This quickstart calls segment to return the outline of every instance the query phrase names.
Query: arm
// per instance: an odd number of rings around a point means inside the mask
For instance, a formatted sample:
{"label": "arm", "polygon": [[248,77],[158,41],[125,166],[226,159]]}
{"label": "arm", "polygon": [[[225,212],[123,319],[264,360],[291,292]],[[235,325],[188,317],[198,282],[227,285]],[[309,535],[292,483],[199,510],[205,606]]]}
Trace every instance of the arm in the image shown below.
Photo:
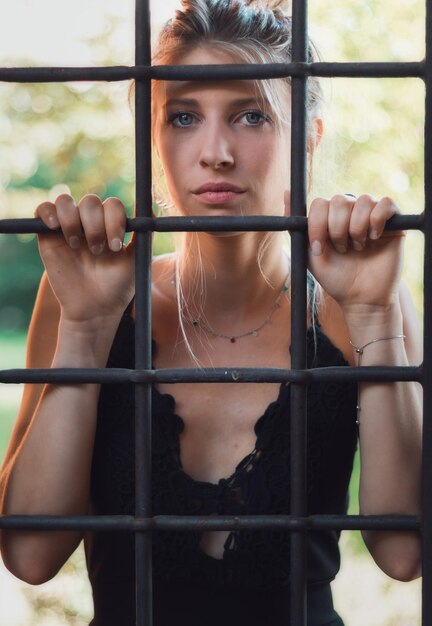
{"label": "arm", "polygon": [[[362,514],[420,514],[421,499],[421,386],[416,383],[399,382],[386,384],[366,383],[360,384],[360,443],[361,465],[360,492],[360,510]],[[402,287],[399,301],[395,307],[384,316],[376,316],[376,324],[365,329],[358,318],[349,318],[351,334],[357,336],[359,341],[369,341],[369,337],[375,332],[378,337],[405,334],[405,342],[397,339],[376,343],[365,349],[361,365],[419,365],[422,360],[414,309],[408,291]],[[411,580],[421,575],[421,550],[420,537],[414,533],[407,533],[363,531],[363,537],[367,546],[378,565],[389,575],[400,580]]]}
{"label": "arm", "polygon": [[[23,400],[0,478],[3,514],[86,515],[88,510],[90,475],[99,385],[26,385]],[[133,274],[130,270],[131,253],[125,250],[95,255],[89,251],[91,240],[76,250],[66,244],[66,235],[40,237],[40,249],[50,280],[43,276],[30,328],[27,362],[28,367],[104,367],[121,314],[130,296],[129,289]],[[2,533],[2,554],[6,565],[14,574],[30,583],[44,582],[55,574],[81,540],[79,532],[28,532],[8,531]],[[73,215],[85,232],[92,225],[95,234],[94,218],[101,209],[92,196],[91,201],[96,205],[86,223],[74,209],[66,211],[67,216]],[[102,220],[104,236],[109,231]],[[59,209],[52,204],[51,211]]]}
{"label": "arm", "polygon": [[[385,222],[398,210],[388,197],[378,202],[366,195],[354,201],[343,196],[337,196],[329,202],[322,199],[315,200],[311,207],[309,234],[311,243],[318,240],[322,249],[310,254],[311,269],[330,297],[337,315],[326,315],[333,330],[333,339],[353,364],[357,361],[347,339],[361,347],[374,339],[405,334],[407,340],[395,339],[377,342],[365,348],[361,365],[398,365],[419,364],[421,360],[420,340],[413,307],[407,290],[400,282],[403,233],[383,233]],[[418,514],[420,509],[421,463],[421,417],[420,386],[416,383],[361,383],[360,388],[360,443],[361,459],[360,508],[362,514]],[[409,580],[420,575],[420,538],[414,533],[368,531],[363,533],[365,541],[378,565],[389,575],[400,580]]]}

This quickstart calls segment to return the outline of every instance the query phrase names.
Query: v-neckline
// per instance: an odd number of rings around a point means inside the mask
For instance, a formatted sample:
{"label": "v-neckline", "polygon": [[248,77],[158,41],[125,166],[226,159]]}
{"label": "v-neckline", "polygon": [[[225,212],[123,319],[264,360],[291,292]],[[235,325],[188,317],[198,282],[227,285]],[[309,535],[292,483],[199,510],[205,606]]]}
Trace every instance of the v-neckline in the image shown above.
{"label": "v-neckline", "polygon": [[[181,460],[180,433],[185,428],[185,421],[183,417],[176,412],[176,401],[175,396],[169,393],[162,393],[153,385],[153,392],[163,401],[165,400],[170,407],[170,416],[179,420],[181,425],[181,429],[175,433],[177,446],[178,468],[179,472],[189,481],[206,489],[220,489],[229,485],[233,482],[246,462],[250,458],[259,450],[260,438],[260,426],[267,421],[269,414],[273,414],[273,409],[280,401],[284,391],[290,392],[290,384],[282,382],[279,387],[278,394],[276,398],[270,402],[262,413],[255,422],[253,427],[256,438],[254,448],[241,459],[230,476],[221,478],[216,482],[195,479],[184,470]],[[132,327],[135,328],[135,320],[128,309],[124,313],[122,320],[128,320]],[[307,340],[313,328],[311,326],[307,328]],[[152,339],[152,351],[157,344]],[[248,471],[253,471],[255,465]],[[287,405],[289,408],[289,401]]]}
{"label": "v-neckline", "polygon": [[[179,420],[181,426],[181,430],[175,432],[177,448],[177,455],[178,469],[187,480],[197,485],[201,485],[205,488],[212,488],[221,489],[230,486],[243,468],[261,449],[260,442],[264,424],[274,415],[274,410],[281,400],[284,391],[289,394],[290,392],[290,383],[281,383],[279,389],[277,398],[271,401],[260,416],[256,420],[253,427],[256,438],[254,448],[239,461],[231,475],[220,478],[217,482],[195,479],[184,469],[181,459],[180,432],[185,428],[185,422],[183,417],[176,412],[176,403],[175,398],[172,394],[166,393],[161,393],[155,386],[152,391],[164,402],[169,406],[170,418]],[[251,470],[247,470],[249,473],[253,471],[255,464],[253,464]],[[285,405],[289,408],[289,402]],[[257,461],[259,461],[260,456],[259,454]]]}

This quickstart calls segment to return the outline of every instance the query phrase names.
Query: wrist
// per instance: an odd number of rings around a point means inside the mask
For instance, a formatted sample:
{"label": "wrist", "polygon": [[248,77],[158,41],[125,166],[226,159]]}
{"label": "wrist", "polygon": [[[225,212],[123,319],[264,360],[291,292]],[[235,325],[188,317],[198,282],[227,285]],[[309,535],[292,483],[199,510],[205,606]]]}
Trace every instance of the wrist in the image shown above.
{"label": "wrist", "polygon": [[[344,311],[348,329],[349,336],[353,351],[355,365],[361,363],[362,366],[373,365],[407,365],[407,360],[404,342],[403,321],[401,310],[399,305],[382,309],[365,307],[347,312]],[[360,359],[358,349],[364,349]]]}
{"label": "wrist", "polygon": [[113,340],[119,323],[119,319],[107,318],[90,320],[85,322],[78,322],[61,317],[58,330],[57,347],[52,366],[57,367],[105,367]]}
{"label": "wrist", "polygon": [[357,305],[343,308],[343,312],[348,329],[351,341],[357,345],[359,341],[365,343],[369,340],[376,338],[370,335],[378,333],[377,337],[386,335],[401,334],[403,327],[403,321],[402,312],[399,303],[390,306],[380,307],[365,305]]}

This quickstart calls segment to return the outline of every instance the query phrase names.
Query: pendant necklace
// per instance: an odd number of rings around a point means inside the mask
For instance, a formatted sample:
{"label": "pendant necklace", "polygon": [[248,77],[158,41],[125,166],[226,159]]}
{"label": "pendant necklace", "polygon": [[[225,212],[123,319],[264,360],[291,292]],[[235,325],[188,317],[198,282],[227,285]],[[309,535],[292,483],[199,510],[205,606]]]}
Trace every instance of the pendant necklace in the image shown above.
{"label": "pendant necklace", "polygon": [[273,303],[269,312],[265,319],[255,328],[237,335],[229,335],[216,332],[207,322],[203,321],[201,317],[197,317],[189,316],[190,323],[196,328],[200,328],[208,334],[214,337],[225,339],[233,343],[240,339],[250,336],[257,337],[260,330],[270,323],[272,317],[276,309],[280,307],[280,303],[283,296],[289,289],[288,286],[288,280],[289,276],[288,274],[277,297]]}

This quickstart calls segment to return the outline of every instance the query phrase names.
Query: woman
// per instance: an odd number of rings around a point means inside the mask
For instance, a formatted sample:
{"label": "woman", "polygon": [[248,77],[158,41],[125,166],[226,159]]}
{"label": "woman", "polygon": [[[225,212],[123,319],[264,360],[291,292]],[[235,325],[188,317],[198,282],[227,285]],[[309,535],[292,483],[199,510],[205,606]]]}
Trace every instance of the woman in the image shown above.
{"label": "woman", "polygon": [[[290,367],[290,317],[289,262],[280,233],[186,233],[177,252],[154,259],[152,292],[154,367]],[[289,385],[180,384],[153,389],[153,506],[156,514],[289,513]],[[155,83],[153,101],[154,139],[172,204],[181,215],[289,215],[290,80],[276,81],[181,82]],[[404,365],[421,361],[414,311],[407,291],[400,283],[403,233],[384,233],[385,222],[399,211],[391,199],[337,195],[330,200],[315,198],[309,212],[309,264],[312,275],[308,339],[308,366],[355,364],[353,345],[363,349],[362,365]],[[4,514],[134,514],[134,477],[133,386],[99,386],[27,386],[2,473]],[[133,243],[124,248],[125,212],[121,200],[87,195],[77,204],[66,194],[40,205],[35,213],[52,229],[61,228],[62,234],[38,237],[45,270],[30,327],[28,367],[127,367],[133,367],[134,304]],[[289,533],[258,531],[247,533],[204,532],[155,534],[154,541],[155,624],[287,624],[289,619]],[[370,384],[361,385],[361,511],[366,514],[414,514],[419,512],[420,458],[420,408],[414,383]],[[238,0],[184,0],[183,8],[161,33],[155,63],[199,64],[290,61],[291,22],[281,8]],[[310,384],[308,406],[308,513],[345,513],[347,490],[357,438],[356,386],[341,384]],[[87,557],[95,604],[95,625],[134,624],[133,537],[128,534],[101,533],[86,537]],[[6,532],[1,546],[6,565],[18,576],[35,585],[53,577],[81,540],[81,533]],[[329,584],[338,569],[337,533],[323,532],[309,536],[308,621],[309,625],[342,624],[333,608]],[[419,575],[419,540],[412,534],[367,532],[364,538],[377,564],[391,576],[407,581]],[[307,105],[309,163],[322,135],[319,82],[311,78]]]}

